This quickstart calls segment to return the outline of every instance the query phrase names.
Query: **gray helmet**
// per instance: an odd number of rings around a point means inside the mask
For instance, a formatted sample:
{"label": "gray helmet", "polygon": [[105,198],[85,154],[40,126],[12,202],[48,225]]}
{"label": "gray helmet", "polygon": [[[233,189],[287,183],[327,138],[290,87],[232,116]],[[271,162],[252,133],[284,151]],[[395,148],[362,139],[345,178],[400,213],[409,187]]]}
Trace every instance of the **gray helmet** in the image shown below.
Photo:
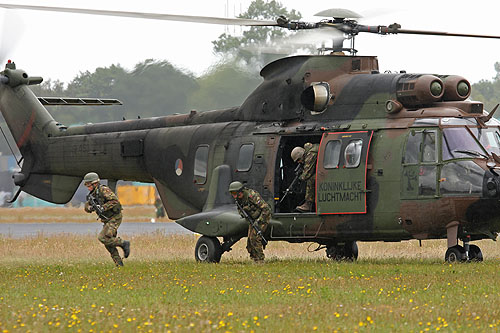
{"label": "gray helmet", "polygon": [[233,181],[229,186],[229,192],[237,192],[241,191],[244,186],[241,182],[237,181]]}
{"label": "gray helmet", "polygon": [[89,183],[95,183],[100,181],[98,174],[94,172],[90,172],[85,175],[83,180],[84,184]]}
{"label": "gray helmet", "polygon": [[300,147],[296,147],[292,150],[291,155],[291,157],[294,162],[296,162],[303,157],[305,150],[304,148]]}

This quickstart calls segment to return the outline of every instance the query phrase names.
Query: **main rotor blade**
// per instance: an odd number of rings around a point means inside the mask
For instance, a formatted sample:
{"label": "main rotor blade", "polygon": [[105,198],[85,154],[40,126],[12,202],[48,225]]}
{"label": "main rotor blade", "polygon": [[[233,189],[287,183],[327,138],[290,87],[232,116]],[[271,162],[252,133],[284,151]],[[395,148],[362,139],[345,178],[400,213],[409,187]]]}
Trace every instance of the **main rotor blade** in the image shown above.
{"label": "main rotor blade", "polygon": [[401,34],[408,34],[423,35],[444,36],[464,37],[481,38],[487,38],[500,39],[500,36],[491,35],[469,34],[457,33],[439,32],[435,31],[415,30],[403,29],[399,29],[394,33]]}
{"label": "main rotor blade", "polygon": [[199,16],[177,15],[153,13],[136,12],[120,11],[100,10],[60,7],[36,6],[10,4],[0,3],[0,7],[11,9],[19,9],[45,11],[73,13],[109,16],[114,16],[136,18],[161,20],[180,21],[198,23],[216,24],[225,25],[258,26],[276,26],[278,25],[276,21],[259,20],[236,18],[227,18],[213,17]]}
{"label": "main rotor blade", "polygon": [[[435,31],[419,30],[401,29],[399,24],[395,23],[388,26],[377,26],[357,25],[356,28],[357,32],[364,32],[375,33],[383,35],[392,34],[409,34],[420,35],[443,36],[464,37],[481,38],[485,38],[500,39],[500,36],[490,35],[475,34],[453,33]],[[336,28],[344,32],[348,32],[349,27],[343,27],[337,24]]]}

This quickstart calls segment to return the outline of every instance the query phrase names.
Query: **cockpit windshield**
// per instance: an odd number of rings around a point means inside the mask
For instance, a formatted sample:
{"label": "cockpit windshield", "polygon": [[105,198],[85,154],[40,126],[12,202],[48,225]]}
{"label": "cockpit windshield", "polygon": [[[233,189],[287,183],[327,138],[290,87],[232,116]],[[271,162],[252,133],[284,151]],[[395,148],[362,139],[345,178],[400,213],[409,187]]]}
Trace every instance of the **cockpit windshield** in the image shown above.
{"label": "cockpit windshield", "polygon": [[487,128],[469,128],[474,135],[481,143],[488,153],[494,152],[495,154],[500,155],[500,133],[497,127],[491,127]]}
{"label": "cockpit windshield", "polygon": [[[443,160],[447,160],[459,158],[485,157],[484,149],[478,143],[470,132],[464,127],[459,127],[455,128],[443,128],[442,149]],[[477,128],[475,128],[476,132]]]}

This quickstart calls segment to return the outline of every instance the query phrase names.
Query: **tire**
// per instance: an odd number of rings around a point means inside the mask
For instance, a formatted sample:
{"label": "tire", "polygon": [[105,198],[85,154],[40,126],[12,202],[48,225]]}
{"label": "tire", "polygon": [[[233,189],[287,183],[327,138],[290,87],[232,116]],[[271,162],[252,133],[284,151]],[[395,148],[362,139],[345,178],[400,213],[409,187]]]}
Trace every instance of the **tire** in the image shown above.
{"label": "tire", "polygon": [[483,255],[481,249],[476,245],[470,245],[469,248],[469,259],[472,261],[482,262],[483,260]]}
{"label": "tire", "polygon": [[195,257],[196,261],[201,262],[205,262],[216,263],[220,262],[223,251],[219,240],[215,237],[202,236],[198,240],[195,247]]}
{"label": "tire", "polygon": [[448,248],[445,255],[445,261],[449,263],[453,263],[465,261],[464,260],[465,251],[463,247],[459,245],[455,245],[455,246]]}
{"label": "tire", "polygon": [[358,247],[356,242],[354,240],[353,242],[349,242],[345,244],[346,250],[346,259],[349,260],[353,261],[357,260],[358,256]]}
{"label": "tire", "polygon": [[343,245],[335,245],[327,247],[326,253],[328,258],[338,261],[355,261],[358,257],[358,249],[357,244],[354,240],[353,242],[347,242]]}

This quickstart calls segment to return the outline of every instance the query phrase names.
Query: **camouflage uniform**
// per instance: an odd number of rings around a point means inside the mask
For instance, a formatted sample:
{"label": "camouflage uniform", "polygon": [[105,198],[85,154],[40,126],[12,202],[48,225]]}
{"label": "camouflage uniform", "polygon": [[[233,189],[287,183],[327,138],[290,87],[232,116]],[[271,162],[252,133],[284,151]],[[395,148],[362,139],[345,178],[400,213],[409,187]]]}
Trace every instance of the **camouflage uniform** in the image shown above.
{"label": "camouflage uniform", "polygon": [[[240,199],[236,199],[246,213],[257,222],[257,223],[263,234],[264,233],[269,223],[271,215],[271,210],[269,206],[262,198],[259,193],[251,189],[245,188],[241,190],[244,196]],[[260,261],[264,260],[264,255],[262,241],[261,237],[257,235],[257,233],[250,224],[248,231],[247,250],[254,261]],[[242,216],[239,206],[238,210]]]}
{"label": "camouflage uniform", "polygon": [[165,211],[162,202],[160,198],[157,198],[155,201],[154,205],[156,209],[156,218],[161,218],[165,217]]}
{"label": "camouflage uniform", "polygon": [[319,148],[319,144],[306,143],[304,146],[304,157],[303,155],[304,166],[303,171],[299,179],[306,182],[306,188],[305,201],[309,202],[314,203],[315,199],[315,176],[316,170],[317,156]]}
{"label": "camouflage uniform", "polygon": [[[123,247],[124,241],[119,237],[117,237],[117,232],[122,220],[122,214],[121,212],[122,208],[117,196],[110,188],[99,183],[90,194],[98,201],[102,208],[104,217],[101,217],[101,221],[104,223],[102,231],[99,233],[98,238],[101,243],[106,247],[116,265],[122,266],[123,263],[116,246]],[[87,201],[84,208],[87,213],[93,212],[94,208]]]}

